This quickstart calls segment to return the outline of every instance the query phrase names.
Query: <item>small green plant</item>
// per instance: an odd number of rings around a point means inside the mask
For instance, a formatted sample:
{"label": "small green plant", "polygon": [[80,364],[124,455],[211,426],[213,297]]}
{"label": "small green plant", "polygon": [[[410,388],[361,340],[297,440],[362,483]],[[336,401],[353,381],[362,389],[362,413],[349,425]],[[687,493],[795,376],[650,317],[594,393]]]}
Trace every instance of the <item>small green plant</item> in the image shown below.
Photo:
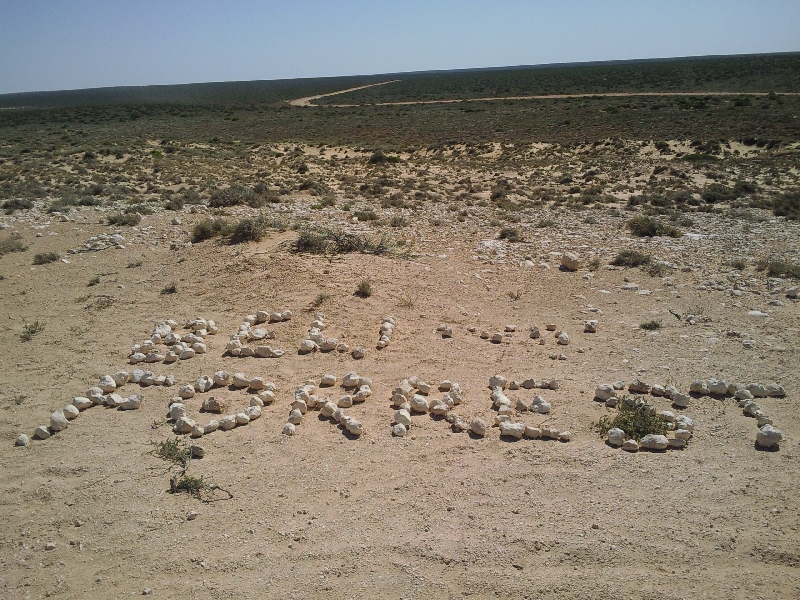
{"label": "small green plant", "polygon": [[231,235],[230,243],[257,242],[261,240],[266,232],[267,222],[263,214],[253,218],[248,218],[240,220],[235,226]]}
{"label": "small green plant", "polygon": [[404,217],[400,216],[394,216],[390,218],[389,224],[391,227],[398,228],[406,227],[408,223]]}
{"label": "small green plant", "polygon": [[22,404],[28,396],[21,394],[19,394],[11,398],[11,400],[14,404],[18,406]]}
{"label": "small green plant", "polygon": [[682,236],[682,232],[678,229],[674,227],[657,221],[651,217],[644,215],[640,215],[629,220],[626,225],[633,235],[640,237],[670,237],[677,238]]}
{"label": "small green plant", "polygon": [[366,222],[370,221],[374,221],[378,220],[378,215],[372,210],[366,210],[362,211],[356,211],[354,214],[358,221]]}
{"label": "small green plant", "polygon": [[43,265],[55,262],[55,261],[59,260],[60,256],[57,252],[48,252],[46,253],[39,253],[34,256],[33,263],[35,265]]}
{"label": "small green plant", "polygon": [[373,292],[372,286],[370,280],[364,279],[359,282],[354,295],[363,298],[367,298],[371,296]]}
{"label": "small green plant", "polygon": [[22,332],[20,333],[20,337],[21,341],[26,342],[32,340],[34,336],[40,333],[44,330],[46,324],[37,320],[32,323],[24,324]]}
{"label": "small green plant", "polygon": [[742,271],[746,269],[748,265],[747,261],[741,258],[737,258],[729,261],[728,265],[734,269],[740,271]]}
{"label": "small green plant", "polygon": [[137,211],[132,213],[117,213],[109,216],[107,219],[108,224],[114,226],[133,226],[139,224],[141,221],[141,216]]}
{"label": "small green plant", "polygon": [[308,227],[300,230],[295,246],[297,252],[307,252],[313,254],[320,254],[331,255],[353,253],[384,255],[390,253],[396,245],[389,235],[384,235],[376,240],[366,236],[353,234],[335,229]]}
{"label": "small green plant", "polygon": [[193,228],[192,237],[192,242],[197,243],[222,235],[226,235],[230,230],[229,225],[222,219],[205,219],[195,224]]}
{"label": "small green plant", "polygon": [[507,296],[513,301],[518,301],[522,296],[522,292],[519,290],[514,290],[507,292]]}
{"label": "small green plant", "polygon": [[514,243],[522,241],[522,237],[520,232],[517,228],[509,227],[503,227],[500,231],[498,237],[499,239],[508,241]]}
{"label": "small green plant", "polygon": [[330,299],[330,295],[326,293],[319,293],[316,297],[311,303],[311,308],[313,309],[321,307],[325,303]]}
{"label": "small green plant", "polygon": [[91,287],[99,284],[100,282],[100,278],[99,276],[95,276],[88,282],[87,287]]}
{"label": "small green plant", "polygon": [[595,271],[600,268],[601,264],[601,260],[600,259],[595,257],[588,263],[588,267],[590,271]]}
{"label": "small green plant", "polygon": [[206,484],[201,476],[199,477],[188,475],[184,472],[173,476],[170,481],[170,493],[186,493],[198,499],[201,499],[201,493],[210,487]]}
{"label": "small green plant", "polygon": [[0,240],[0,256],[11,253],[18,252],[24,252],[28,248],[20,240],[12,237],[5,237]]}
{"label": "small green plant", "polygon": [[165,209],[173,211],[178,211],[183,209],[185,202],[183,196],[171,196],[167,198],[165,205]]}
{"label": "small green plant", "polygon": [[651,320],[640,324],[640,328],[647,331],[655,331],[659,330],[662,326],[662,321],[658,320]]}
{"label": "small green plant", "polygon": [[800,265],[793,263],[781,258],[773,257],[759,259],[756,264],[757,271],[766,271],[767,276],[772,277],[787,277],[796,279],[800,279]]}
{"label": "small green plant", "polygon": [[183,439],[177,437],[163,441],[155,444],[155,447],[151,453],[155,456],[182,468],[187,466],[191,456],[190,451]]}
{"label": "small green plant", "polygon": [[29,200],[18,198],[10,199],[3,202],[2,207],[6,214],[13,214],[17,210],[25,210],[33,208],[33,202]]}
{"label": "small green plant", "polygon": [[673,268],[665,263],[658,261],[650,261],[643,269],[646,273],[652,277],[663,277],[668,275],[673,272]]}
{"label": "small green plant", "polygon": [[604,437],[611,428],[618,428],[623,430],[628,438],[639,440],[648,434],[665,435],[667,431],[667,424],[657,413],[655,409],[640,398],[631,398],[624,396],[620,399],[618,413],[612,418],[605,416],[595,423],[595,427]]}
{"label": "small green plant", "polygon": [[537,226],[539,228],[547,228],[552,227],[556,224],[555,220],[554,220],[550,218],[543,218],[538,221]]}
{"label": "small green plant", "polygon": [[169,295],[177,293],[178,289],[177,288],[177,284],[173,283],[165,287],[160,291],[160,295]]}
{"label": "small green plant", "polygon": [[651,261],[651,256],[635,250],[627,249],[619,252],[611,262],[610,264],[615,266],[632,267],[636,267],[647,264]]}

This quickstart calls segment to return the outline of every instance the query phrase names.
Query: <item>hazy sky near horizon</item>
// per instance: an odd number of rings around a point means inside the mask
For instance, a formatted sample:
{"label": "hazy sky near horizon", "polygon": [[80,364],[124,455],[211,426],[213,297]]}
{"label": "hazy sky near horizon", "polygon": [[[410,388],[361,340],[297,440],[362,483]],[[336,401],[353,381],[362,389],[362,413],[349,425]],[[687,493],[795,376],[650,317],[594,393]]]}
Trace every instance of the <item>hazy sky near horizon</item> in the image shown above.
{"label": "hazy sky near horizon", "polygon": [[683,56],[800,51],[800,0],[542,0],[538,1],[418,0],[387,2],[356,0],[325,1],[185,0],[0,0],[0,93],[113,86],[337,76],[429,70]]}

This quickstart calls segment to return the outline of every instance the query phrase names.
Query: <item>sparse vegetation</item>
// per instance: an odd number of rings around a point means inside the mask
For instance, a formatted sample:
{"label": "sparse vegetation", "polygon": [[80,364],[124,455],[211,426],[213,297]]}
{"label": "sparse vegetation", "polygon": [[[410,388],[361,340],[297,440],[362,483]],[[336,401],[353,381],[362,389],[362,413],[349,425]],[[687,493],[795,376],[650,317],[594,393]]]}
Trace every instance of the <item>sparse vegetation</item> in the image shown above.
{"label": "sparse vegetation", "polygon": [[381,255],[390,253],[396,244],[388,235],[381,236],[377,241],[366,236],[347,233],[340,230],[312,227],[308,227],[300,230],[295,246],[297,252],[305,252],[313,254],[325,254],[330,255],[352,253],[357,253]]}
{"label": "sparse vegetation", "polygon": [[638,267],[650,263],[652,257],[636,250],[626,249],[619,252],[613,259],[610,264],[614,266],[631,267]]}
{"label": "sparse vegetation", "polygon": [[355,295],[361,298],[367,298],[371,296],[373,292],[372,285],[370,281],[366,279],[362,279],[359,283],[354,294]]}
{"label": "sparse vegetation", "polygon": [[117,213],[109,216],[107,219],[108,224],[114,226],[133,226],[138,225],[141,221],[141,215],[137,212],[132,212],[130,213]]}
{"label": "sparse vegetation", "polygon": [[662,320],[651,320],[640,324],[640,329],[647,331],[655,331],[659,330],[662,326]]}
{"label": "sparse vegetation", "polygon": [[0,258],[6,254],[17,252],[23,252],[27,250],[27,246],[20,240],[13,237],[6,236],[0,239]]}
{"label": "sparse vegetation", "polygon": [[60,256],[57,252],[47,252],[45,253],[38,253],[34,255],[33,262],[34,265],[43,265],[55,262],[59,260]]}
{"label": "sparse vegetation", "polygon": [[99,276],[95,276],[88,282],[87,286],[90,287],[94,286],[99,284],[101,280]]}
{"label": "sparse vegetation", "polygon": [[160,291],[160,295],[169,295],[174,294],[178,292],[177,285],[173,283],[167,286],[166,286]]}
{"label": "sparse vegetation", "polygon": [[45,325],[42,321],[37,320],[32,323],[24,324],[23,329],[20,335],[21,342],[27,342],[33,339],[34,336],[40,333],[45,329]]}
{"label": "sparse vegetation", "polygon": [[626,225],[633,235],[640,237],[671,237],[676,238],[682,236],[682,232],[674,227],[660,222],[648,216],[640,215],[629,220]]}
{"label": "sparse vegetation", "polygon": [[498,239],[504,240],[515,243],[522,241],[522,236],[519,229],[511,227],[503,227],[500,231],[498,235]]}
{"label": "sparse vegetation", "polygon": [[33,202],[29,200],[20,198],[15,198],[13,199],[6,200],[0,205],[6,214],[12,214],[18,210],[27,210],[33,208]]}
{"label": "sparse vegetation", "polygon": [[795,279],[800,279],[800,265],[793,263],[781,258],[775,257],[760,258],[756,263],[756,269],[759,271],[765,271],[768,277],[787,277]]}
{"label": "sparse vegetation", "polygon": [[230,231],[228,223],[223,219],[205,219],[195,224],[193,228],[192,235],[192,243],[198,243],[218,236],[227,235]]}
{"label": "sparse vegetation", "polygon": [[639,398],[623,396],[618,403],[619,409],[615,417],[604,416],[595,424],[596,428],[604,437],[612,427],[622,429],[629,438],[639,440],[648,434],[665,435],[667,431],[667,423],[657,414],[656,409]]}

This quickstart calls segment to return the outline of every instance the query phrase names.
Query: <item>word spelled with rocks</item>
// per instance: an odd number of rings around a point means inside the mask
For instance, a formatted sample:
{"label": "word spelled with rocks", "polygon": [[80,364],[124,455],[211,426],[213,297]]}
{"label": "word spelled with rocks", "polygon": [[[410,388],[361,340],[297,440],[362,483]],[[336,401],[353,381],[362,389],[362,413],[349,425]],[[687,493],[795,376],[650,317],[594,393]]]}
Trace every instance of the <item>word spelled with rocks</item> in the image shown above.
{"label": "word spelled with rocks", "polygon": [[[571,438],[571,433],[544,426],[545,427],[530,426],[515,420],[520,412],[528,412],[539,414],[549,414],[552,406],[539,394],[535,395],[533,399],[518,398],[515,402],[505,394],[505,390],[533,389],[539,387],[543,389],[558,389],[558,381],[548,381],[536,382],[532,380],[527,380],[521,384],[517,380],[508,381],[504,376],[497,374],[489,378],[490,397],[493,407],[496,412],[492,425],[499,428],[501,437],[509,437],[519,439],[526,437],[536,439],[557,439],[567,443]],[[472,430],[475,435],[481,436],[486,435],[486,422],[482,419],[473,419],[473,423],[478,422]]]}
{"label": "word spelled with rocks", "polygon": [[[264,328],[254,326],[265,323],[277,323],[291,320],[293,314],[289,309],[272,313],[261,310],[254,314],[248,315],[244,318],[236,333],[232,334],[226,346],[226,352],[232,356],[239,357],[277,358],[284,356],[284,351],[259,342],[276,338],[276,334]],[[254,347],[248,346],[252,342],[258,345]]]}
{"label": "word spelled with rocks", "polygon": [[[206,320],[200,316],[187,322],[184,327],[189,333],[180,334],[175,332],[178,326],[177,322],[173,320],[167,320],[155,326],[150,338],[132,347],[128,362],[135,364],[143,362],[152,363],[159,362],[168,363],[192,358],[197,354],[207,353],[206,336],[218,333],[219,329],[213,320]],[[167,350],[160,349],[161,344],[167,346]]]}
{"label": "word spelled with rocks", "polygon": [[[372,395],[371,384],[371,379],[361,376],[351,371],[343,377],[341,385],[348,393],[343,395],[336,404],[329,397],[322,397],[314,393],[317,383],[313,380],[309,380],[295,390],[294,399],[290,406],[290,412],[282,433],[288,436],[295,435],[298,426],[303,423],[304,417],[309,410],[318,409],[322,417],[326,418],[339,425],[343,432],[350,436],[359,437],[363,432],[363,426],[357,419],[344,413],[344,409],[365,401]],[[320,388],[334,386],[337,380],[334,374],[325,374],[319,382]]]}
{"label": "word spelled with rocks", "polygon": [[[198,438],[218,430],[226,431],[248,424],[261,416],[263,407],[275,401],[276,385],[259,377],[249,378],[243,373],[236,373],[231,376],[227,371],[218,371],[212,376],[202,376],[193,384],[187,384],[179,387],[179,396],[170,400],[168,411],[168,420],[174,421],[173,430],[176,434],[186,434],[194,438]],[[212,419],[201,425],[197,419],[189,416],[186,401],[194,397],[195,393],[208,391],[216,387],[222,388],[228,386],[245,390],[250,393],[249,405],[233,413],[227,399],[210,396],[204,399],[199,412],[203,413],[226,414],[218,419]]]}
{"label": "word spelled with rocks", "polygon": [[416,414],[428,414],[435,418],[444,418],[454,432],[463,432],[469,429],[468,421],[451,410],[461,403],[463,398],[463,392],[459,384],[444,379],[438,386],[438,391],[442,393],[441,398],[430,398],[429,396],[433,391],[433,387],[416,376],[412,376],[407,379],[403,379],[398,386],[394,388],[391,399],[393,407],[396,411],[393,418],[392,434],[397,437],[406,437],[412,424],[411,415]]}
{"label": "word spelled with rocks", "polygon": [[[105,375],[101,377],[97,385],[88,389],[85,396],[77,396],[65,407],[52,413],[48,425],[41,425],[35,428],[31,438],[38,440],[44,440],[61,431],[65,430],[71,421],[75,419],[85,410],[94,406],[104,406],[122,411],[138,410],[141,406],[143,401],[143,395],[135,394],[125,397],[118,393],[119,389],[127,383],[133,381],[131,374],[125,371],[119,371],[112,375]],[[23,432],[16,440],[15,445],[20,446],[27,446],[30,442],[30,438]]]}

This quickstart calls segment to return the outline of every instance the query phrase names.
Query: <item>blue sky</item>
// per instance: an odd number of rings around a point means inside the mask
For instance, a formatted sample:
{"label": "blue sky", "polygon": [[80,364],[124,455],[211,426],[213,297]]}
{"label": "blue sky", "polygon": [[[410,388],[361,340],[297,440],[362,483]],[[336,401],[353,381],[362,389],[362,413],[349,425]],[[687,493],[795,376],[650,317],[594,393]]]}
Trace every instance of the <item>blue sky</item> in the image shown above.
{"label": "blue sky", "polygon": [[116,1],[112,0],[0,0],[0,93],[125,85],[138,85],[350,75],[425,70],[637,58],[800,51],[800,0],[597,0],[487,1],[466,0],[371,2],[356,0],[211,1],[161,0]]}

